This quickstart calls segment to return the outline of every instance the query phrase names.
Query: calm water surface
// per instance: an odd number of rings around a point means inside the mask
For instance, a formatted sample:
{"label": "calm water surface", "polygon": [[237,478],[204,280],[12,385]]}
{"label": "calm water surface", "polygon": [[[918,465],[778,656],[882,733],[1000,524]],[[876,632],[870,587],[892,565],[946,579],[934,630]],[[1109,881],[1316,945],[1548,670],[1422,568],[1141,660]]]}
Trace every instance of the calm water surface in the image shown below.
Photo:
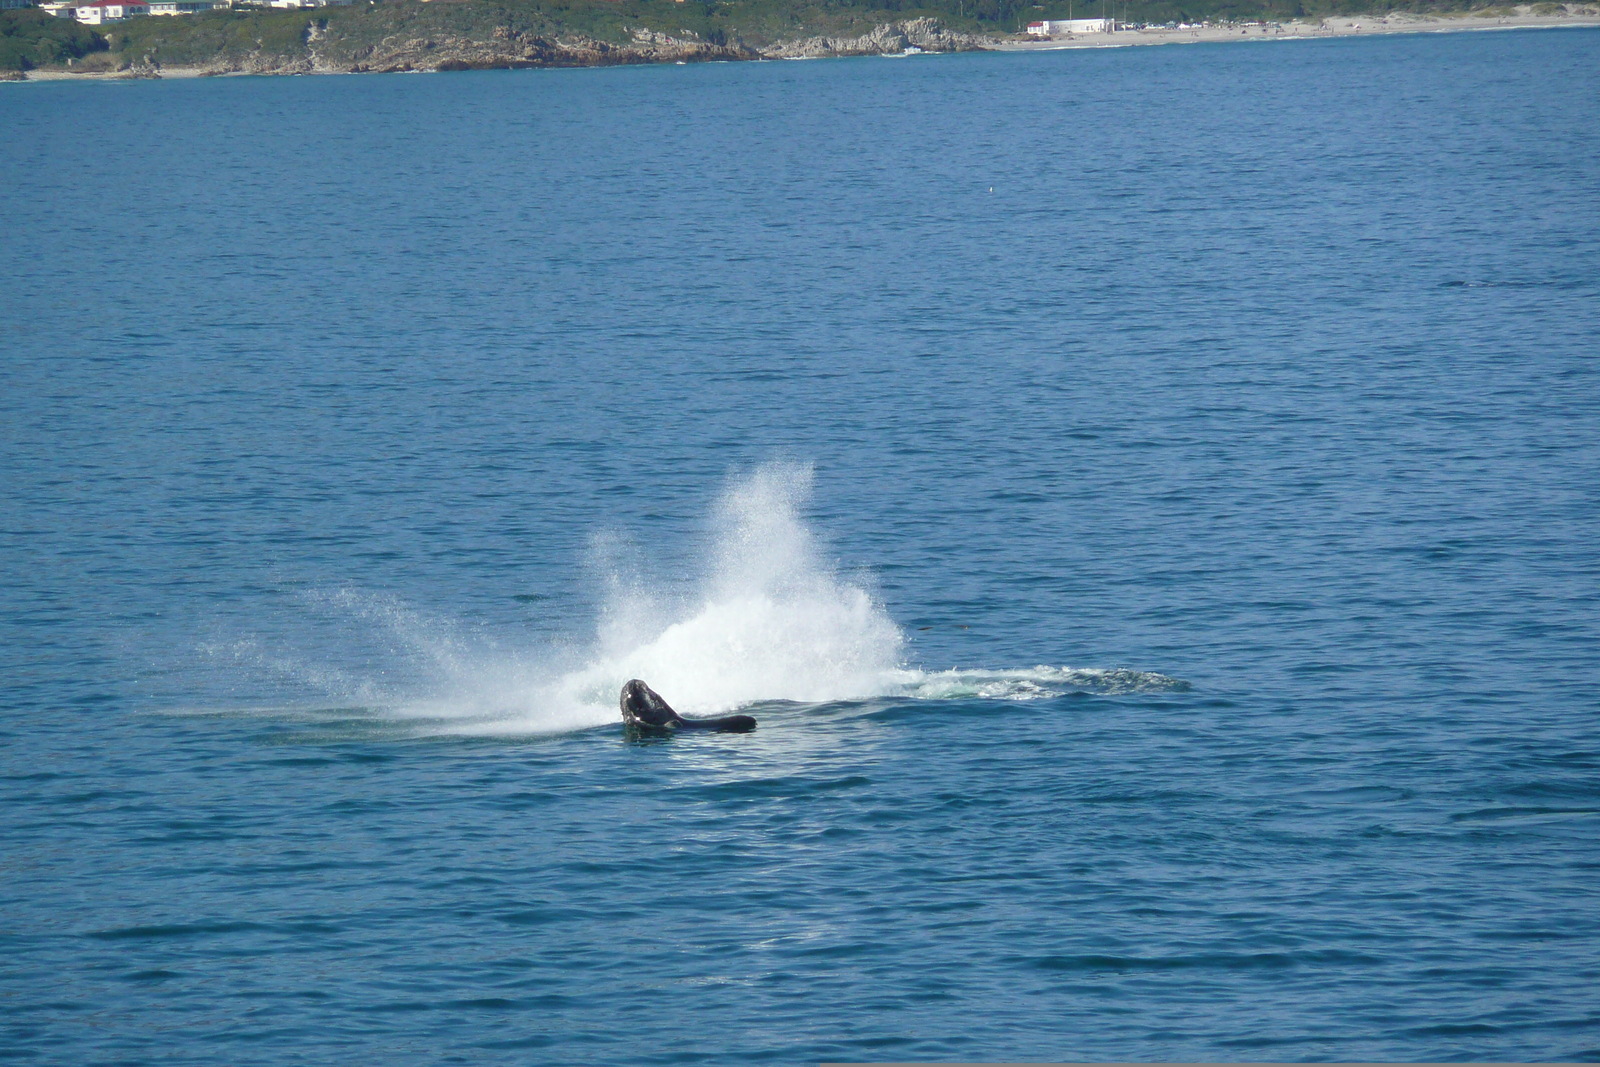
{"label": "calm water surface", "polygon": [[[0,306],[0,1054],[34,1063],[781,1063],[829,1059],[1600,1060],[1600,30],[1561,30],[1049,53],[574,71],[0,87],[5,268]],[[758,732],[644,742],[623,737],[611,700],[638,673],[691,714],[747,705]]]}

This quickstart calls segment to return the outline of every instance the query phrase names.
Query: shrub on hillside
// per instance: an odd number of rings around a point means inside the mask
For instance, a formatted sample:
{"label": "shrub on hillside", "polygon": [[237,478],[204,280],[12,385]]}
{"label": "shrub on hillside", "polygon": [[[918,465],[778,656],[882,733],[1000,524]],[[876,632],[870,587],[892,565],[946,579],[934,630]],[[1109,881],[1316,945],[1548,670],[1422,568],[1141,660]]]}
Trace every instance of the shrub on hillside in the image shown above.
{"label": "shrub on hillside", "polygon": [[27,70],[42,66],[58,65],[106,48],[106,41],[101,35],[74,20],[56,18],[35,8],[0,12],[0,70]]}

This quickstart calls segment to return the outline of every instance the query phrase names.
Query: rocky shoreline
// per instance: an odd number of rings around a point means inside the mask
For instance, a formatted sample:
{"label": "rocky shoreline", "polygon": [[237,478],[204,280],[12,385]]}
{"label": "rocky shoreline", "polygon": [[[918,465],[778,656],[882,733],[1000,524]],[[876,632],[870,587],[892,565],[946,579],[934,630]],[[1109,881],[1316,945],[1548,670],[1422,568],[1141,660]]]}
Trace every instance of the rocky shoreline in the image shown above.
{"label": "rocky shoreline", "polygon": [[300,55],[257,53],[240,56],[222,55],[203,65],[171,67],[152,62],[134,62],[122,70],[81,73],[60,69],[27,71],[26,80],[84,80],[261,75],[427,72],[502,69],[579,67],[774,59],[788,59],[988,50],[994,47],[993,39],[948,30],[938,19],[924,18],[880,25],[854,38],[818,36],[757,46],[739,40],[713,41],[635,29],[629,42],[620,45],[580,35],[542,35],[498,25],[485,40],[461,35],[397,36],[351,48],[325,20],[311,18],[305,30],[305,52]]}
{"label": "rocky shoreline", "polygon": [[1312,23],[1218,25],[1201,28],[1131,30],[1050,41],[954,32],[932,17],[885,23],[857,36],[814,36],[754,45],[738,39],[712,40],[637,29],[626,43],[607,42],[589,36],[537,34],[501,24],[482,36],[448,33],[421,35],[394,34],[374,43],[345,39],[329,20],[311,17],[303,30],[303,47],[296,55],[263,51],[220,55],[200,65],[165,65],[142,57],[114,70],[85,71],[62,68],[0,73],[0,80],[115,80],[222,76],[426,72],[502,69],[580,67],[749,60],[796,59],[1003,50],[1026,50],[1255,39],[1339,36],[1376,33],[1409,33],[1502,28],[1598,25],[1600,11],[1585,5],[1567,5],[1561,14],[1534,14],[1530,7],[1516,9],[1517,14],[1444,16],[1386,15],[1341,17]]}

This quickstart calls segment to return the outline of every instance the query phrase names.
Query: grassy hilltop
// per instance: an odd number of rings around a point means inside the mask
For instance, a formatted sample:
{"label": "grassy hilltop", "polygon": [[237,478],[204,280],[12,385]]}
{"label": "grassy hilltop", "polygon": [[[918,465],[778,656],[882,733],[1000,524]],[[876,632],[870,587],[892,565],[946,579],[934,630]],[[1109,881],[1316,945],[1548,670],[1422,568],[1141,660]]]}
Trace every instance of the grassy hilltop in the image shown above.
{"label": "grassy hilltop", "polygon": [[[195,67],[218,73],[236,71],[270,73],[583,65],[799,55],[831,55],[894,51],[908,45],[943,51],[977,48],[997,36],[1015,34],[1035,19],[1110,15],[1131,23],[1313,19],[1329,16],[1395,11],[1426,13],[1505,10],[1475,0],[1104,0],[1019,0],[451,0],[397,0],[309,10],[245,9],[182,17],[141,17],[92,29],[29,10],[0,13],[0,71],[50,67],[84,71],[155,71],[163,67]],[[1561,4],[1540,5],[1558,14]]]}

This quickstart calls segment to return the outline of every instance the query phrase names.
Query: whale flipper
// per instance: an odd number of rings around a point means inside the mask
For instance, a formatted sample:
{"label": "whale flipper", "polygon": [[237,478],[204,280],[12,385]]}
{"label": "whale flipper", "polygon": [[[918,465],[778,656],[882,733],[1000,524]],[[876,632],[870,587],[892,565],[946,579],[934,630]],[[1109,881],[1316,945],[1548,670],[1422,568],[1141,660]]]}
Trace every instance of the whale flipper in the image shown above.
{"label": "whale flipper", "polygon": [[657,733],[679,730],[711,730],[727,732],[746,732],[755,729],[756,721],[752,716],[737,715],[718,718],[693,720],[683,718],[658,694],[642,681],[635,679],[624,684],[621,693],[620,704],[622,716],[626,725],[638,730]]}

